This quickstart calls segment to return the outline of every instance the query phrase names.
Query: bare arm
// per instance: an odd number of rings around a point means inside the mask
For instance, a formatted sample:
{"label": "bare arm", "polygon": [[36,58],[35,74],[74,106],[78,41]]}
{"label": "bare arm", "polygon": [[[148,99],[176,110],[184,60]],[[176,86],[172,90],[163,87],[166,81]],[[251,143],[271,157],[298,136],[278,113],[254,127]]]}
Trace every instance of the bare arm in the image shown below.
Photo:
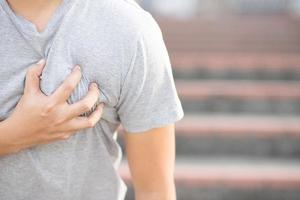
{"label": "bare arm", "polygon": [[17,150],[17,148],[12,145],[9,144],[9,142],[10,138],[9,138],[11,130],[10,131],[10,127],[7,123],[7,120],[5,120],[0,122],[0,156],[16,152]]}
{"label": "bare arm", "polygon": [[39,85],[39,77],[42,73],[45,62],[41,62],[33,65],[28,68],[26,75],[24,93],[13,112],[9,117],[0,123],[0,156],[10,154],[35,145],[46,143],[57,140],[66,139],[71,136],[71,134],[78,130],[94,126],[101,116],[103,104],[99,104],[96,110],[88,117],[83,117],[79,115],[90,110],[96,102],[100,93],[97,86],[90,86],[88,93],[83,99],[70,105],[66,102],[69,97],[81,78],[81,72],[78,68],[72,71],[56,91],[49,96],[47,96],[41,92]]}
{"label": "bare arm", "polygon": [[132,176],[136,200],[175,200],[176,196],[174,180],[175,145],[174,123],[165,127],[157,128],[141,133],[125,133],[125,144],[128,160],[130,171]]}

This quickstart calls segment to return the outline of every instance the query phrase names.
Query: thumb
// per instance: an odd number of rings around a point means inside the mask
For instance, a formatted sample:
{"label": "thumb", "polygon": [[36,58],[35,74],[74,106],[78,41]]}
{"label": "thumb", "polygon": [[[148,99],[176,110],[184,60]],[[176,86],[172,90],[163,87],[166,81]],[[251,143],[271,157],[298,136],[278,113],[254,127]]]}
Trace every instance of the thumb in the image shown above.
{"label": "thumb", "polygon": [[25,85],[24,92],[40,92],[40,77],[42,73],[43,69],[45,65],[45,59],[41,59],[41,60],[37,62],[38,63],[32,65],[27,69],[25,81]]}

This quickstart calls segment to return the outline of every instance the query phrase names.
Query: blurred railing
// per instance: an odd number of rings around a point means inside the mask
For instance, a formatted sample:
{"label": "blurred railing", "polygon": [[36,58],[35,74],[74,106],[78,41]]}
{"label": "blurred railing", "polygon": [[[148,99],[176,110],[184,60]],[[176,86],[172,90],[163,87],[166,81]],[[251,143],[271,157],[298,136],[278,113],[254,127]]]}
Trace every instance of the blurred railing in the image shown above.
{"label": "blurred railing", "polygon": [[162,15],[166,15],[176,17],[181,17],[185,18],[194,16],[199,15],[211,15],[238,14],[278,14],[289,13],[293,15],[300,15],[300,0],[220,0],[167,0],[139,0],[139,2],[145,9],[157,14]]}

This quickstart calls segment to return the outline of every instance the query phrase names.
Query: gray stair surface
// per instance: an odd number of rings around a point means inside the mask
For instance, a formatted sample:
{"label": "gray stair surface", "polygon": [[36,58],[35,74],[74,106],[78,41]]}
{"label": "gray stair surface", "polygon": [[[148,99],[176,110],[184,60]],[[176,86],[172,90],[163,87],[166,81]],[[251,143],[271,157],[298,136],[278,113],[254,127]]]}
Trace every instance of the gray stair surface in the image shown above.
{"label": "gray stair surface", "polygon": [[[300,194],[300,21],[285,15],[240,15],[216,19],[194,18],[186,20],[179,20],[160,17],[156,18],[162,30],[172,65],[176,87],[184,109],[185,117],[180,121],[176,123],[176,167],[175,180],[178,200],[300,200]],[[125,159],[119,171],[129,188],[126,200],[134,200],[133,190],[129,171]],[[124,152],[124,145],[122,139],[125,130],[120,127],[120,135],[118,139]]]}
{"label": "gray stair surface", "polygon": [[[276,199],[280,200],[284,199],[291,200],[298,200],[300,193],[299,189],[300,183],[300,162],[298,161],[275,159],[247,159],[241,158],[237,159],[219,158],[220,159],[200,157],[195,159],[177,159],[175,174],[175,178],[177,189],[178,187],[177,194],[179,200],[183,200],[187,199],[192,200],[211,199],[215,200],[222,199],[255,199],[259,200],[272,199]],[[129,187],[129,191],[126,199],[130,200],[134,200],[132,185],[130,179],[130,174],[125,160],[119,170],[119,172]]]}

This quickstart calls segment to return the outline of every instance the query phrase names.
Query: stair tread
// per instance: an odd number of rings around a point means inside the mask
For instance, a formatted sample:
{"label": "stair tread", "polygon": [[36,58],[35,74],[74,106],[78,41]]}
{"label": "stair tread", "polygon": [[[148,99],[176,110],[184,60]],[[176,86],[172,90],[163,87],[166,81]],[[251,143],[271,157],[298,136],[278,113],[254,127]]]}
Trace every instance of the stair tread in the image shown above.
{"label": "stair tread", "polygon": [[[221,158],[198,158],[192,159],[176,158],[175,176],[175,180],[179,183],[198,186],[209,185],[215,185],[219,184],[239,187],[248,186],[263,186],[261,185],[272,187],[300,187],[300,161],[281,159],[243,159]],[[119,172],[125,180],[130,181],[130,175],[127,164],[124,160],[119,170]]]}
{"label": "stair tread", "polygon": [[253,136],[266,137],[270,137],[284,135],[300,136],[300,117],[296,116],[283,116],[241,115],[219,114],[215,114],[197,115],[189,114],[184,117],[181,121],[177,122],[176,126],[176,130],[177,134],[186,135],[192,135],[196,136],[199,135],[215,133],[229,135],[233,136],[235,135],[240,136],[244,134],[252,134]]}
{"label": "stair tread", "polygon": [[[282,116],[260,115],[251,115],[245,114],[241,115],[229,114],[219,114],[203,113],[201,114],[185,114],[184,118],[176,123],[176,134],[179,136],[188,137],[193,136],[193,137],[213,135],[229,136],[233,137],[238,136],[238,137],[245,136],[249,135],[257,137],[267,137],[285,136],[300,137],[300,116]],[[124,129],[121,124],[118,130],[121,135],[124,133]]]}
{"label": "stair tread", "polygon": [[172,65],[175,70],[186,70],[197,69],[220,70],[233,69],[241,71],[242,70],[295,70],[300,71],[300,58],[299,53],[263,53],[265,54],[257,53],[233,53],[207,52],[203,53],[197,52],[174,52],[170,51],[170,57],[173,65]]}
{"label": "stair tread", "polygon": [[299,45],[300,41],[298,36],[300,32],[299,25],[299,20],[293,20],[287,16],[277,16],[273,17],[265,16],[242,16],[230,18],[226,17],[221,20],[210,20],[198,18],[194,18],[187,20],[175,20],[162,18],[158,18],[158,21],[162,29],[169,51],[196,51],[201,52],[206,51],[239,52],[243,51],[248,52],[299,52]]}
{"label": "stair tread", "polygon": [[214,96],[246,98],[275,98],[300,99],[300,81],[268,81],[234,80],[184,80],[176,79],[176,85],[179,95],[184,99],[192,99],[205,98]]}

